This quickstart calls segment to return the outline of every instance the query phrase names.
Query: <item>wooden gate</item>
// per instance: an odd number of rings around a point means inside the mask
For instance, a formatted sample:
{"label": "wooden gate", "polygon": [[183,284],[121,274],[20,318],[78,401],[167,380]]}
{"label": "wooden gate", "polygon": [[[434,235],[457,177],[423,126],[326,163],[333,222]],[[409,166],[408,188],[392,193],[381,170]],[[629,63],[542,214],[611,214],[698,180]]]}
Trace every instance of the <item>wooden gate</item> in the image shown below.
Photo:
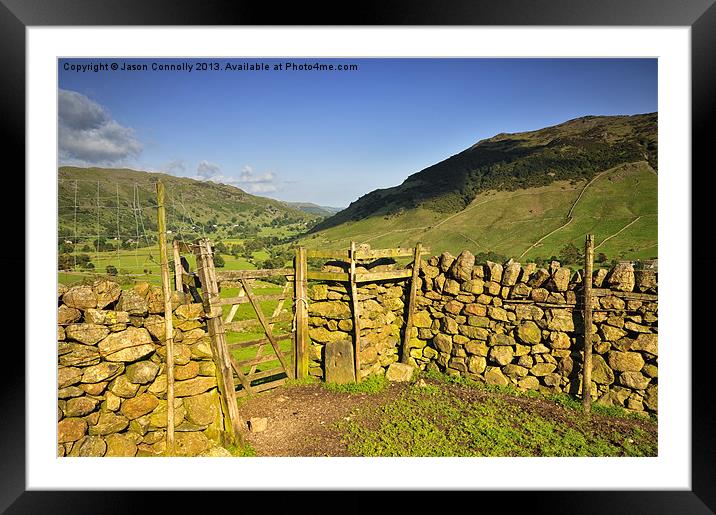
{"label": "wooden gate", "polygon": [[[217,365],[221,370],[225,385],[227,402],[236,406],[234,397],[253,394],[279,386],[289,378],[295,378],[296,364],[295,325],[293,315],[293,280],[295,275],[293,268],[254,270],[215,271],[211,242],[204,239],[193,246],[202,292],[202,299],[208,320],[207,324]],[[282,276],[285,280],[281,293],[258,294],[254,290],[256,280]],[[263,310],[268,308],[272,311],[269,316]]]}

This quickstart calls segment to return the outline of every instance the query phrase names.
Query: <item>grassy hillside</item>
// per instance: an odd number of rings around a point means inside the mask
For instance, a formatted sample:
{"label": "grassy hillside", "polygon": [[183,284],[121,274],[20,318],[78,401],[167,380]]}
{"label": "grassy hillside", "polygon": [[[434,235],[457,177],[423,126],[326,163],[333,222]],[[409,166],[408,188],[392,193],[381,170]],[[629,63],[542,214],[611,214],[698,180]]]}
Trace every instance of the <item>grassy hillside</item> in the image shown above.
{"label": "grassy hillside", "polygon": [[488,190],[477,195],[468,206],[456,213],[440,213],[422,206],[396,214],[381,213],[355,221],[349,221],[303,238],[302,243],[310,247],[347,248],[352,240],[361,243],[368,243],[375,248],[415,245],[419,240],[436,252],[447,250],[456,253],[469,248],[474,254],[490,251],[527,261],[559,255],[561,249],[569,242],[582,249],[585,233],[592,232],[595,236],[595,254],[604,253],[610,259],[648,259],[657,257],[657,175],[647,161],[613,167],[591,179],[555,181],[548,185],[511,191]]}
{"label": "grassy hillside", "polygon": [[282,202],[249,194],[233,186],[172,176],[165,174],[118,169],[60,167],[58,173],[59,237],[72,238],[77,227],[77,234],[96,238],[97,233],[113,236],[133,235],[156,232],[156,197],[155,182],[160,179],[165,185],[168,230],[190,232],[197,235],[208,233],[223,237],[255,235],[264,228],[273,228],[277,234],[295,234],[322,217],[287,205]]}
{"label": "grassy hillside", "polygon": [[344,210],[316,225],[316,231],[377,216],[394,215],[409,211],[419,216],[419,210],[426,210],[439,214],[453,214],[468,208],[478,196],[488,191],[511,191],[548,186],[556,181],[571,181],[575,183],[591,179],[600,172],[623,163],[646,161],[656,170],[658,157],[657,146],[657,113],[629,116],[587,116],[535,131],[512,134],[501,134],[479,142],[460,153],[410,176],[400,186],[373,191],[361,197]]}
{"label": "grassy hillside", "polygon": [[235,187],[162,174],[120,169],[62,167],[58,171],[58,264],[60,282],[70,283],[108,272],[108,267],[114,267],[123,282],[142,280],[159,282],[159,257],[157,239],[156,181],[161,179],[166,189],[166,214],[168,238],[189,241],[205,236],[214,242],[224,258],[224,268],[253,268],[257,266],[282,266],[292,256],[287,244],[322,218],[287,205],[282,202],[249,194]]}

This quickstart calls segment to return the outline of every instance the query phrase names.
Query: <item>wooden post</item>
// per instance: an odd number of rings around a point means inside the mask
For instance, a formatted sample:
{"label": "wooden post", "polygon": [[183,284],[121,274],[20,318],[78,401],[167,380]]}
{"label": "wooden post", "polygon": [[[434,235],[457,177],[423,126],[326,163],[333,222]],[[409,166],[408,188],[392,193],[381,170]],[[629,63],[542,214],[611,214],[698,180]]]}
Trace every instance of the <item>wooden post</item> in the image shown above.
{"label": "wooden post", "polygon": [[409,357],[409,342],[412,336],[413,320],[413,315],[417,289],[417,285],[421,263],[422,244],[418,242],[415,248],[414,259],[408,301],[408,310],[403,339],[401,363],[407,364]]}
{"label": "wooden post", "polygon": [[583,409],[586,414],[590,414],[591,408],[591,383],[592,361],[592,287],[593,265],[594,238],[593,234],[587,234],[585,244],[585,275],[583,280],[584,288],[584,348],[583,371],[582,389],[583,397]]}
{"label": "wooden post", "polygon": [[307,262],[306,249],[300,246],[296,251],[294,265],[296,325],[295,344],[296,378],[303,379],[308,377],[309,352],[308,351],[308,333],[307,278]]}
{"label": "wooden post", "polygon": [[179,247],[179,241],[175,239],[173,242],[173,252],[174,268],[175,286],[175,290],[179,292],[183,292],[183,270],[181,262],[181,257]]}
{"label": "wooden post", "polygon": [[353,306],[354,355],[355,375],[356,383],[360,383],[360,313],[359,302],[357,293],[356,278],[356,274],[355,270],[356,266],[355,249],[355,242],[352,240],[350,250],[350,271],[349,276],[352,302]]}
{"label": "wooden post", "polygon": [[166,236],[166,217],[164,201],[165,193],[163,182],[156,182],[158,213],[158,229],[161,270],[161,276],[164,304],[166,358],[167,388],[167,415],[166,452],[168,456],[174,456],[175,452],[174,427],[174,372],[173,368],[174,360],[173,329],[171,294]]}
{"label": "wooden post", "polygon": [[[207,318],[207,328],[209,333],[213,358],[217,369],[216,377],[224,414],[228,417],[228,422],[225,416],[224,428],[234,442],[242,443],[241,432],[241,426],[238,415],[238,409],[231,365],[231,359],[226,343],[223,323],[221,306],[215,305],[215,301],[218,297],[218,290],[210,247],[208,240],[200,240],[195,247],[195,253],[197,260],[197,268],[202,286],[204,307]],[[247,388],[247,393],[251,392]]]}

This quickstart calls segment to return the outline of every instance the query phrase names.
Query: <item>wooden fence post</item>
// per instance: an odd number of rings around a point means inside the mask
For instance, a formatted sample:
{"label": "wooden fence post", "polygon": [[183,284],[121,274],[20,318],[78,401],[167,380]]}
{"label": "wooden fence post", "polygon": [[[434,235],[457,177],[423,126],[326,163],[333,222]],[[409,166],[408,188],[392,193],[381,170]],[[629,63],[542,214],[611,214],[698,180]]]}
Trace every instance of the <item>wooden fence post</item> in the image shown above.
{"label": "wooden fence post", "polygon": [[207,328],[209,333],[213,358],[217,368],[217,385],[220,393],[224,414],[228,416],[228,423],[224,422],[224,428],[234,442],[244,444],[241,435],[241,425],[238,415],[238,408],[229,352],[226,345],[221,306],[215,304],[219,294],[209,241],[204,239],[199,241],[195,247],[195,253],[197,260],[197,268],[202,286],[204,308],[207,318]]}
{"label": "wooden fence post", "polygon": [[175,290],[179,292],[183,292],[183,270],[181,262],[181,258],[179,246],[179,241],[175,239],[173,242],[173,252],[174,268],[175,286]]}
{"label": "wooden fence post", "polygon": [[592,287],[593,265],[594,238],[593,234],[587,234],[585,244],[585,272],[583,280],[584,304],[584,348],[583,371],[582,389],[583,399],[583,409],[586,414],[590,414],[591,410],[591,383],[592,361]]}
{"label": "wooden fence post", "polygon": [[359,302],[357,293],[356,278],[356,260],[355,255],[356,251],[354,242],[352,240],[350,250],[350,271],[349,275],[350,285],[350,290],[353,306],[354,355],[355,377],[356,383],[360,383],[360,313]]}
{"label": "wooden fence post", "polygon": [[408,310],[403,339],[402,350],[401,363],[407,364],[409,357],[409,343],[411,336],[413,325],[413,315],[417,289],[417,283],[419,276],[419,271],[421,263],[421,258],[422,246],[420,242],[417,242],[415,249],[413,267],[408,300]]}
{"label": "wooden fence post", "polygon": [[166,455],[175,456],[174,421],[174,372],[173,368],[174,362],[173,327],[171,293],[166,235],[165,191],[163,183],[160,181],[156,183],[158,214],[159,249],[161,266],[161,276],[164,306],[165,330],[166,360],[167,386],[167,410]]}
{"label": "wooden fence post", "polygon": [[295,311],[296,322],[295,345],[296,377],[300,379],[308,378],[308,319],[307,296],[307,264],[306,249],[300,246],[296,251],[294,264],[295,298]]}

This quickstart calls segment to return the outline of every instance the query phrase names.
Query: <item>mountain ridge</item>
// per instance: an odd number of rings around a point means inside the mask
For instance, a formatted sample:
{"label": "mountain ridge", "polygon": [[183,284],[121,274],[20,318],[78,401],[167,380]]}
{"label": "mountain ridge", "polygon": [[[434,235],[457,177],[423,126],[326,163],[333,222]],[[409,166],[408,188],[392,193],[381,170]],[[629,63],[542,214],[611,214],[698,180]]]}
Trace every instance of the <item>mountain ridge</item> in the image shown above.
{"label": "mountain ridge", "polygon": [[369,192],[350,204],[346,209],[322,221],[313,228],[313,232],[376,215],[395,215],[407,210],[423,207],[440,213],[454,213],[466,208],[478,194],[491,189],[504,190],[546,185],[558,180],[588,180],[601,171],[623,163],[646,160],[655,171],[658,167],[657,128],[657,112],[633,115],[598,116],[592,115],[575,118],[555,125],[531,131],[499,134],[479,141],[464,150],[409,176],[399,185]]}

